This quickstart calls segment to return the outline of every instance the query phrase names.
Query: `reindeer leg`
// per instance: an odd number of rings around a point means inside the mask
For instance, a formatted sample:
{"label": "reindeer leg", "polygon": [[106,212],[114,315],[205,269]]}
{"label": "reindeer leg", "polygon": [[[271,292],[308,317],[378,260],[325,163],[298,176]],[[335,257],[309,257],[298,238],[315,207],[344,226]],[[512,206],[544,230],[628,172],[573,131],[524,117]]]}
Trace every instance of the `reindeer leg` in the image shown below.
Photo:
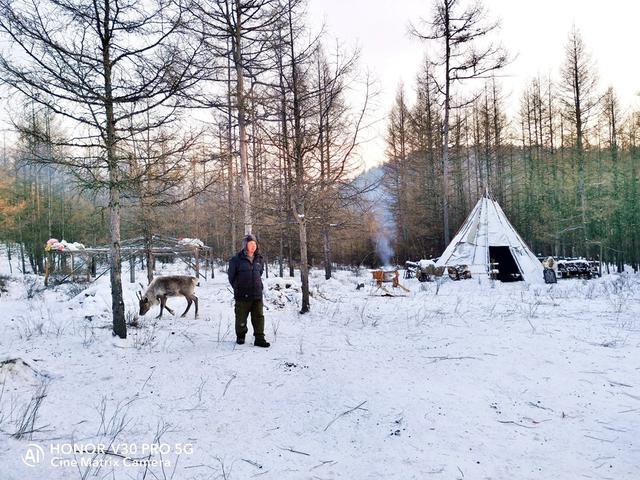
{"label": "reindeer leg", "polygon": [[185,296],[185,297],[187,301],[187,307],[181,316],[181,318],[185,316],[189,310],[191,306],[192,302],[191,298],[189,296]]}
{"label": "reindeer leg", "polygon": [[156,298],[158,298],[160,302],[160,312],[156,318],[160,318],[162,317],[164,306],[165,308],[166,297],[162,296],[160,296]]}
{"label": "reindeer leg", "polygon": [[184,296],[187,300],[188,304],[186,309],[180,317],[184,317],[188,312],[190,308],[192,303],[195,303],[195,318],[199,317],[198,316],[198,298],[194,295],[190,295],[192,296]]}
{"label": "reindeer leg", "polygon": [[166,305],[167,297],[165,294],[164,299],[164,306],[167,311],[172,315],[175,315],[175,312],[170,308]]}

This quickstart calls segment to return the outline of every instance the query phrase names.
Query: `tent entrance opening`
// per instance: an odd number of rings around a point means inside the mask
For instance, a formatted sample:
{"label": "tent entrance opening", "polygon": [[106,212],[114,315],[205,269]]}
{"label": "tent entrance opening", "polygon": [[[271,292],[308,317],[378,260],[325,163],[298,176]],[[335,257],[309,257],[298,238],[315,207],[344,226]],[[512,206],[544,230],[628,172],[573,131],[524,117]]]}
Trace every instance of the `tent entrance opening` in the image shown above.
{"label": "tent entrance opening", "polygon": [[490,262],[496,265],[492,267],[498,270],[497,279],[503,282],[521,281],[523,279],[516,262],[508,246],[489,246]]}

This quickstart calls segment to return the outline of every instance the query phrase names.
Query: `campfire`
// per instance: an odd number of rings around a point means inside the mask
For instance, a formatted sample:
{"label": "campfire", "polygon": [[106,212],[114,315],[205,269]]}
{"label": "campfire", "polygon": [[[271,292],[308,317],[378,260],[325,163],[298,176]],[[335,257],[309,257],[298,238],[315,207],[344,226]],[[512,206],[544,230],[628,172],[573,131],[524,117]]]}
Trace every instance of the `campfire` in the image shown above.
{"label": "campfire", "polygon": [[378,287],[382,286],[383,283],[392,283],[394,288],[397,288],[399,284],[399,274],[397,270],[387,270],[379,269],[371,271],[373,278],[375,282]]}
{"label": "campfire", "polygon": [[400,288],[406,292],[410,291],[399,283],[399,274],[398,270],[393,270],[377,269],[371,271],[373,279],[372,284],[374,287],[372,290],[371,295],[380,294],[390,296],[396,296],[397,294],[387,288],[386,284],[391,284],[394,290]]}

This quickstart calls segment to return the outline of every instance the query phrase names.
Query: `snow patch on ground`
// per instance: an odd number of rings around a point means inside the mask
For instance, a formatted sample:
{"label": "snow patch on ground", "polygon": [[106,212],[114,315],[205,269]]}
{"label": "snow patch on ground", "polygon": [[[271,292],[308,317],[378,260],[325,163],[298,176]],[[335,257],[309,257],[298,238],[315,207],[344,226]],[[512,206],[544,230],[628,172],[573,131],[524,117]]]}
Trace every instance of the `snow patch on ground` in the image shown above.
{"label": "snow patch on ground", "polygon": [[21,358],[10,357],[5,355],[0,360],[0,384],[9,385],[16,383],[37,384],[39,379],[42,375],[33,367]]}
{"label": "snow patch on ground", "polygon": [[[137,284],[123,283],[128,320],[132,323],[126,341],[111,335],[109,282],[106,276],[82,290],[68,284],[44,290],[36,277],[11,277],[8,294],[0,296],[0,351],[25,363],[6,382],[0,402],[0,478],[9,480],[81,478],[83,474],[120,479],[169,478],[181,479],[310,478],[378,479],[469,478],[479,479],[636,478],[640,465],[640,279],[634,275],[611,275],[590,281],[562,280],[557,285],[505,284],[477,278],[460,282],[420,283],[413,279],[400,281],[412,291],[405,297],[372,297],[368,271],[338,270],[328,282],[320,270],[311,271],[311,314],[299,315],[299,279],[264,278],[266,330],[271,349],[235,344],[232,294],[222,271],[196,288],[200,303],[200,318],[167,315],[157,320],[158,306],[138,319]],[[73,441],[98,444],[192,443],[191,453],[172,451],[162,456],[171,467],[143,466],[53,467],[48,462],[50,444]],[[30,438],[13,439],[24,406],[33,400],[40,374],[34,372],[46,372],[47,388]],[[30,443],[46,449],[44,461],[30,468],[21,460]],[[169,305],[181,314],[184,299],[169,299]],[[185,273],[175,264],[162,273]],[[35,285],[30,299],[24,285]]]}

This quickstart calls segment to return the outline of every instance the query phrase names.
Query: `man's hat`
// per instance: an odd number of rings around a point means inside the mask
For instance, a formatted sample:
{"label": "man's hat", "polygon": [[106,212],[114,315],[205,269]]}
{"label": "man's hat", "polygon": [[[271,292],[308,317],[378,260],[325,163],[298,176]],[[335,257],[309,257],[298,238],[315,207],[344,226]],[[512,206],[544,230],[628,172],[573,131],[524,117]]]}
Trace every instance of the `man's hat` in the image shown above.
{"label": "man's hat", "polygon": [[246,250],[248,242],[253,241],[257,243],[257,239],[253,234],[249,234],[245,236],[242,241],[242,246],[244,250]]}

